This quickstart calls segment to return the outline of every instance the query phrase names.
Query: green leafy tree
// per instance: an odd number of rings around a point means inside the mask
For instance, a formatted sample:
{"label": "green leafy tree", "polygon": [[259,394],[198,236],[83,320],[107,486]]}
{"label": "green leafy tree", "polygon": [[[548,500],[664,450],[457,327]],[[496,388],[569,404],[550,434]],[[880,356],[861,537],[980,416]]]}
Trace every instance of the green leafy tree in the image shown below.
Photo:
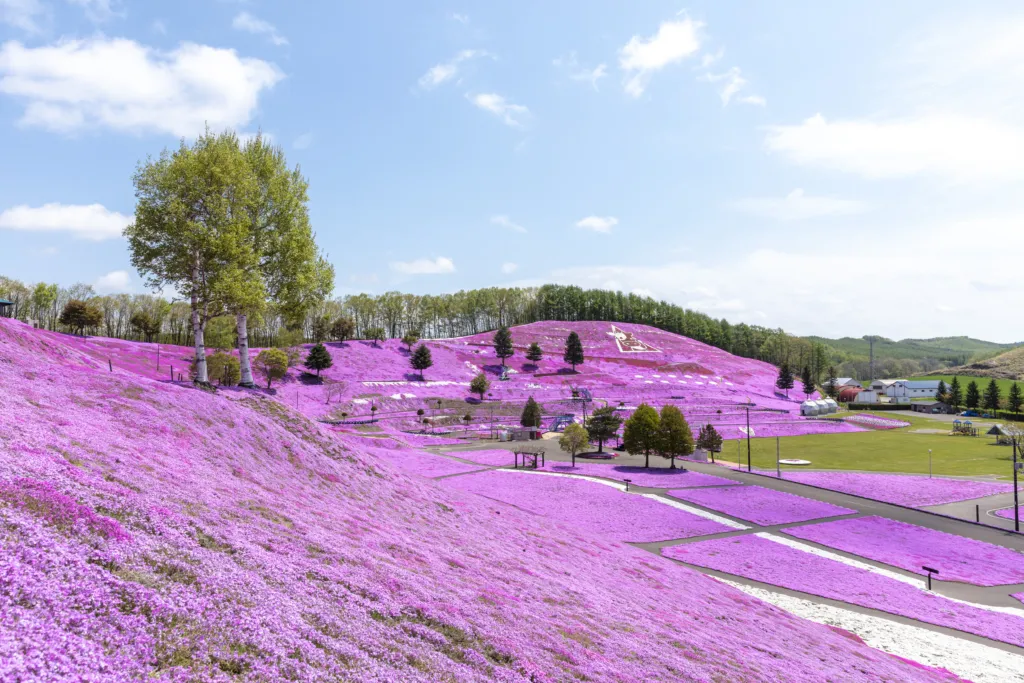
{"label": "green leafy tree", "polygon": [[708,423],[700,430],[697,441],[696,446],[707,452],[713,453],[720,452],[723,442],[722,436],[720,435],[712,424]]}
{"label": "green leafy tree", "polygon": [[[211,381],[216,381],[219,385],[228,387],[237,385],[240,378],[240,364],[238,358],[230,354],[222,352],[216,352],[207,358],[209,377]],[[192,376],[195,377],[195,366],[193,360],[192,367]]]}
{"label": "green leafy tree", "polygon": [[836,370],[834,366],[829,366],[827,372],[827,378],[825,386],[825,390],[826,394],[829,398],[836,399],[839,393],[837,381]]}
{"label": "green leafy tree", "polygon": [[587,424],[591,438],[598,440],[598,452],[603,453],[603,445],[605,441],[613,439],[616,435],[623,421],[613,406],[606,406],[595,409]]}
{"label": "green leafy tree", "polygon": [[[242,385],[249,386],[253,382],[248,360],[248,315],[262,312],[268,299],[275,303],[287,324],[298,327],[309,311],[326,299],[334,289],[334,270],[317,248],[308,213],[308,183],[297,168],[289,168],[283,150],[259,133],[244,144],[241,151],[247,170],[250,190],[245,196],[244,209],[248,247],[256,257],[258,267],[246,272],[247,277],[259,276],[259,287],[233,287],[226,299],[228,309],[235,314],[239,354],[242,359]],[[317,316],[310,327],[313,341],[320,342],[327,337],[329,322],[321,316]]]}
{"label": "green leafy tree", "polygon": [[565,429],[559,440],[559,445],[562,450],[571,454],[572,460],[572,466],[575,467],[575,457],[577,453],[583,450],[588,446],[590,437],[587,430],[579,424],[575,423],[571,423]]}
{"label": "green leafy tree", "polygon": [[967,386],[965,397],[965,405],[967,409],[975,410],[978,408],[981,402],[981,396],[977,381],[971,380]]}
{"label": "green leafy tree", "polygon": [[1024,403],[1024,397],[1022,397],[1022,392],[1017,382],[1014,382],[1009,389],[1007,400],[1007,406],[1010,411],[1014,413],[1019,413],[1021,408]]}
{"label": "green leafy tree", "polygon": [[577,366],[583,364],[585,360],[583,347],[579,336],[575,331],[571,331],[567,338],[563,358],[564,362],[571,364],[574,373]]}
{"label": "green leafy tree", "polygon": [[659,416],[656,410],[643,402],[624,423],[623,445],[628,453],[635,455],[643,454],[645,458],[645,468],[649,468],[649,457],[651,453],[657,451],[659,447]]}
{"label": "green leafy tree", "polygon": [[491,385],[488,379],[484,373],[480,373],[471,380],[470,385],[470,391],[479,395],[482,402],[484,396],[490,388]]}
{"label": "green leafy tree", "polygon": [[379,344],[383,342],[386,338],[386,333],[383,327],[376,326],[365,329],[365,337],[373,342],[375,347],[379,347]]}
{"label": "green leafy tree", "polygon": [[353,337],[355,330],[355,322],[351,319],[343,316],[338,318],[333,322],[329,331],[331,338],[340,342],[343,342]]}
{"label": "green leafy tree", "polygon": [[316,343],[310,350],[305,360],[304,364],[307,369],[316,371],[317,377],[320,377],[322,370],[330,368],[333,364],[333,360],[331,355],[325,346],[321,343]]}
{"label": "green leafy tree", "polygon": [[801,373],[801,381],[803,393],[808,397],[815,392],[815,383],[812,375],[810,366],[805,365]]}
{"label": "green leafy tree", "polygon": [[432,357],[430,349],[426,344],[420,344],[413,353],[410,362],[412,368],[420,372],[421,381],[424,381],[424,371],[433,365]]}
{"label": "green leafy tree", "polygon": [[83,335],[85,329],[99,326],[103,320],[103,312],[90,302],[74,299],[66,303],[58,319],[60,324],[72,329],[76,334]]}
{"label": "green leafy tree", "polygon": [[412,352],[412,348],[420,339],[420,334],[416,331],[409,331],[402,337],[401,341],[407,348],[410,353]]}
{"label": "green leafy tree", "polygon": [[527,360],[534,364],[536,364],[543,360],[543,352],[540,346],[537,342],[532,342],[528,348],[526,355]]}
{"label": "green leafy tree", "polygon": [[694,441],[691,430],[681,411],[675,405],[667,404],[662,407],[660,415],[658,434],[658,450],[662,455],[670,460],[670,468],[675,470],[675,458],[691,454],[694,449]]}
{"label": "green leafy tree", "polygon": [[984,392],[983,399],[983,408],[987,410],[995,411],[999,409],[1001,401],[1001,392],[995,379],[991,379]]}
{"label": "green leafy tree", "polygon": [[542,418],[542,413],[539,405],[531,395],[527,401],[521,414],[520,424],[524,427],[540,427]]}
{"label": "green leafy tree", "polygon": [[513,340],[510,332],[507,327],[502,326],[496,332],[493,338],[496,355],[501,361],[503,367],[507,358],[511,358],[514,354]]}
{"label": "green leafy tree", "polygon": [[954,375],[948,388],[946,403],[952,407],[955,411],[959,411],[960,406],[963,404],[963,392],[958,377]]}
{"label": "green leafy tree", "polygon": [[143,337],[147,343],[152,342],[153,338],[158,335],[162,327],[162,321],[149,313],[145,311],[138,311],[132,315],[129,321],[129,325],[138,335]]}
{"label": "green leafy tree", "polygon": [[271,348],[262,350],[257,356],[253,364],[255,368],[267,381],[267,389],[271,388],[272,381],[278,379],[285,377],[289,366],[287,354],[280,349]]}
{"label": "green leafy tree", "polygon": [[795,386],[794,378],[788,362],[783,362],[780,367],[778,377],[776,383],[776,387],[785,391],[788,398],[788,391]]}
{"label": "green leafy tree", "polygon": [[329,319],[325,316],[314,316],[310,324],[311,338],[313,342],[320,343],[327,339],[329,334],[331,323]]}
{"label": "green leafy tree", "polygon": [[937,387],[936,394],[936,400],[941,403],[947,403],[949,398],[948,395],[948,389],[944,381],[940,379]]}
{"label": "green leafy tree", "polygon": [[184,139],[174,153],[165,150],[158,159],[148,159],[139,165],[133,178],[136,198],[134,221],[124,229],[133,264],[153,290],[172,287],[189,301],[197,372],[196,383],[209,385],[204,336],[206,323],[211,319],[231,311],[260,305],[266,297],[259,269],[259,256],[254,249],[247,212],[255,187],[250,169],[240,150],[237,137],[232,133],[215,135],[207,131],[190,146]]}

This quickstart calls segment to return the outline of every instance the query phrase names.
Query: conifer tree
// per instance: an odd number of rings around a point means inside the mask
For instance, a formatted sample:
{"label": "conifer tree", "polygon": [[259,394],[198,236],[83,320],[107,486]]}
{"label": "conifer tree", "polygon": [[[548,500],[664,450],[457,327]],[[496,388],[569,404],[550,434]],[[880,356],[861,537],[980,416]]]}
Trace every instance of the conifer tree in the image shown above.
{"label": "conifer tree", "polygon": [[525,405],[521,415],[520,424],[524,427],[540,427],[542,416],[541,410],[539,405],[531,395]]}
{"label": "conifer tree", "polygon": [[318,343],[310,349],[304,364],[307,369],[314,370],[319,378],[322,370],[332,367],[333,363],[332,357],[326,348],[322,343]]}
{"label": "conifer tree", "polygon": [[658,433],[659,451],[662,455],[670,460],[670,468],[675,470],[675,458],[691,454],[694,449],[694,441],[690,427],[679,409],[675,405],[667,404],[662,407],[660,416]]}
{"label": "conifer tree", "polygon": [[1008,393],[1007,408],[1014,413],[1019,413],[1021,408],[1024,403],[1024,397],[1022,397],[1022,392],[1016,381],[1011,386]]}
{"label": "conifer tree", "polygon": [[826,395],[830,398],[835,399],[838,397],[838,387],[835,366],[829,366],[827,372],[828,373],[825,388]]}
{"label": "conifer tree", "polygon": [[421,381],[424,381],[424,371],[433,365],[432,357],[430,349],[424,344],[420,344],[416,349],[411,358],[410,362],[412,369],[420,371]]}
{"label": "conifer tree", "polygon": [[814,381],[810,367],[805,365],[801,373],[801,380],[803,392],[807,398],[815,392]]}
{"label": "conifer tree", "polygon": [[700,429],[696,445],[703,450],[709,452],[719,452],[722,446],[723,439],[712,424],[709,423]]}
{"label": "conifer tree", "polygon": [[987,410],[995,411],[999,409],[1001,398],[1001,392],[995,379],[991,379],[985,390],[983,398],[983,407]]}
{"label": "conifer tree", "polygon": [[587,424],[591,438],[598,440],[598,453],[603,453],[603,443],[615,437],[623,421],[617,414],[614,406],[604,406],[594,410]]}
{"label": "conifer tree", "polygon": [[948,403],[948,389],[944,381],[940,379],[938,385],[936,393],[936,400],[941,403]]}
{"label": "conifer tree", "polygon": [[643,454],[645,458],[645,468],[649,467],[649,455],[659,448],[659,426],[660,420],[657,411],[646,403],[642,403],[626,421],[624,427],[623,444],[627,452],[634,455]]}
{"label": "conifer tree", "polygon": [[504,367],[506,359],[512,357],[514,353],[513,341],[508,327],[501,326],[496,332],[493,338],[496,356],[501,359],[502,366]]}
{"label": "conifer tree", "polygon": [[532,342],[529,347],[525,357],[531,362],[535,364],[540,362],[543,358],[543,352],[540,346],[537,342]]}
{"label": "conifer tree", "polygon": [[969,409],[974,410],[979,407],[981,400],[981,395],[976,381],[972,380],[968,384],[965,397],[965,406]]}
{"label": "conifer tree", "polygon": [[952,379],[948,389],[946,403],[958,412],[963,402],[963,392],[957,376],[954,376]]}
{"label": "conifer tree", "polygon": [[783,362],[779,369],[779,373],[776,384],[776,387],[785,391],[788,399],[788,391],[795,386],[794,378],[789,365],[788,362]]}
{"label": "conifer tree", "polygon": [[578,334],[574,331],[568,335],[566,342],[564,355],[563,359],[565,363],[570,363],[575,373],[576,366],[584,363],[584,352],[582,344]]}

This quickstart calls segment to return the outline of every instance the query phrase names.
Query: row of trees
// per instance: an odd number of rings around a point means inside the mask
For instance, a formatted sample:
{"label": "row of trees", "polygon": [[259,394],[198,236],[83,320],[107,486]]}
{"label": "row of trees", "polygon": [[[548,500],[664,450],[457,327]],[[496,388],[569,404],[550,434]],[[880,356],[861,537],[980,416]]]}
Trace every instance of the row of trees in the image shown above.
{"label": "row of trees", "polygon": [[1019,413],[1024,403],[1024,396],[1017,382],[1011,383],[1005,402],[1002,397],[1002,392],[995,379],[990,379],[983,392],[975,380],[969,381],[965,388],[962,387],[958,377],[954,376],[948,386],[940,379],[936,399],[958,411],[961,407],[969,409],[980,409],[995,411],[1004,407],[1011,412]]}
{"label": "row of trees", "polygon": [[[584,349],[579,334],[572,330],[567,337],[563,355],[563,361],[571,365],[574,373],[577,365],[585,363]],[[515,355],[514,342],[510,330],[503,326],[496,331],[493,338],[496,356],[500,359],[503,367],[507,359]],[[528,361],[535,364],[543,360],[543,351],[538,342],[531,342],[525,355]]]}

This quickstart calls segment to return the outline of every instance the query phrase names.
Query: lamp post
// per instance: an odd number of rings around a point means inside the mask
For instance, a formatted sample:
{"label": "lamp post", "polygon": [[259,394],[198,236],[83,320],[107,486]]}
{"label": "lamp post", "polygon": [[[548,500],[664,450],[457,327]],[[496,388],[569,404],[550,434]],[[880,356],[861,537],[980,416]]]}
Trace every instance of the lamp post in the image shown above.
{"label": "lamp post", "polygon": [[[749,417],[749,404],[746,408],[746,438],[747,444],[748,466],[748,472],[752,472],[751,461],[750,420]],[[748,398],[748,405],[749,403],[749,396]]]}
{"label": "lamp post", "polygon": [[1016,533],[1020,531],[1020,526],[1017,485],[1018,483],[1018,470],[1020,466],[1017,456],[1018,435],[1012,438],[1013,456],[1013,478],[1014,500],[1014,525]]}
{"label": "lamp post", "polygon": [[929,463],[929,478],[932,478],[932,449],[928,449]]}

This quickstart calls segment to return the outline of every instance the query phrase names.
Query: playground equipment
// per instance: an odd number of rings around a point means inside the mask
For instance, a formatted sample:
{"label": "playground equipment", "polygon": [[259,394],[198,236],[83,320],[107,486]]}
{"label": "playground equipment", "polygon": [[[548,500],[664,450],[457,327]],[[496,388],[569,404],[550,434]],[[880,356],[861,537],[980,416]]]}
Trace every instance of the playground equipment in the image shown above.
{"label": "playground equipment", "polygon": [[969,420],[962,421],[958,419],[954,419],[951,433],[952,435],[973,436],[977,436],[978,433],[972,422]]}
{"label": "playground equipment", "polygon": [[562,432],[568,425],[573,423],[575,419],[574,415],[569,414],[565,415],[556,416],[553,420],[551,428],[551,431],[556,432]]}

